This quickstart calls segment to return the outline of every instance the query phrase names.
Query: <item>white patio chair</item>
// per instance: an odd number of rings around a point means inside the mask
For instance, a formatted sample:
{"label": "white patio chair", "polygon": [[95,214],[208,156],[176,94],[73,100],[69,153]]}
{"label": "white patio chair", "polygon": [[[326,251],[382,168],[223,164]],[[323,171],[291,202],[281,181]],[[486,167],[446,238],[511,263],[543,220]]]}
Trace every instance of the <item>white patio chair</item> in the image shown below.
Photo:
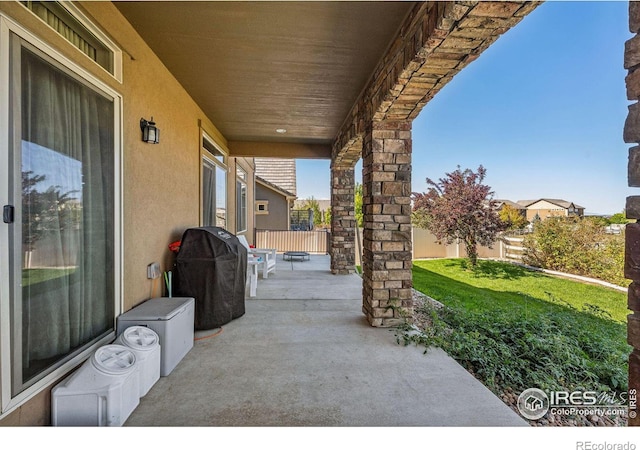
{"label": "white patio chair", "polygon": [[248,273],[249,297],[255,297],[257,290],[258,268],[260,264],[260,258],[258,257],[249,256],[247,261],[248,265]]}
{"label": "white patio chair", "polygon": [[268,274],[272,272],[275,273],[276,269],[276,255],[277,249],[273,248],[271,249],[255,248],[251,248],[246,239],[245,235],[238,235],[237,237],[242,245],[246,247],[249,255],[256,257],[261,257],[262,260],[260,264],[262,265],[262,275],[263,279],[268,278]]}

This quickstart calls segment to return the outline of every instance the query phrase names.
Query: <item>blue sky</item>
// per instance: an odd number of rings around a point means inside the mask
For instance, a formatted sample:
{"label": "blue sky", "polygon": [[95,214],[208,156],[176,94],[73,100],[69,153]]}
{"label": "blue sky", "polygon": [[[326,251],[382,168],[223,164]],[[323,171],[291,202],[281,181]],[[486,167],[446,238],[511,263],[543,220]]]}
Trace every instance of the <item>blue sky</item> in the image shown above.
{"label": "blue sky", "polygon": [[[628,105],[624,80],[627,73],[623,66],[624,44],[632,35],[628,30],[628,2],[550,1],[540,6],[502,37],[444,87],[413,122],[413,159],[412,190],[422,192],[427,189],[426,178],[438,179],[459,167],[476,170],[481,163],[487,170],[486,182],[494,189],[495,197],[513,200],[544,198],[562,198],[585,207],[587,213],[612,214],[623,210],[626,196],[639,194],[627,186],[627,154],[631,145],[623,143],[622,132]],[[298,198],[329,199],[329,161],[298,160]],[[356,167],[356,180],[361,182],[361,161]]]}
{"label": "blue sky", "polygon": [[70,193],[70,198],[82,199],[83,182],[82,179],[82,162],[60,152],[23,140],[22,143],[22,172],[33,171],[33,176],[40,175],[46,178],[35,186],[38,191],[43,192],[52,187],[57,188],[62,193]]}

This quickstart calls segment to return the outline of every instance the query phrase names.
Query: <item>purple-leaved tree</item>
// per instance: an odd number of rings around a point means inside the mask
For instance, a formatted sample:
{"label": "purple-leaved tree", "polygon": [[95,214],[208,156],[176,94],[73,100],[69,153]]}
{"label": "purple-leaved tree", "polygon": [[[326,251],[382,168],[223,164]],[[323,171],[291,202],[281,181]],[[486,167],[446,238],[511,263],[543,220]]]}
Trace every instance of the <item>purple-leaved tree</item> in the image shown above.
{"label": "purple-leaved tree", "polygon": [[487,170],[481,165],[476,173],[469,169],[461,170],[459,166],[454,172],[448,174],[437,183],[430,179],[425,179],[430,188],[424,193],[413,193],[413,218],[431,231],[439,242],[453,243],[458,239],[463,242],[471,265],[475,267],[477,263],[477,245],[481,245],[491,247],[495,241],[498,233],[505,229],[505,224],[500,218],[496,211],[491,188],[483,183]]}

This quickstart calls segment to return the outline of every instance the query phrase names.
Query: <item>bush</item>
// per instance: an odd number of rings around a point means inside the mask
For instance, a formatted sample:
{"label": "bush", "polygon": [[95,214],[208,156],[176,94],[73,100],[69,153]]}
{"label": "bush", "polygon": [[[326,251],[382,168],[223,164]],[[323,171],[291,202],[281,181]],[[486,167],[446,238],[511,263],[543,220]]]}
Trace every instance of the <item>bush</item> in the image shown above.
{"label": "bush", "polygon": [[438,309],[426,304],[420,313],[431,316],[430,326],[418,332],[408,324],[396,335],[400,344],[416,343],[428,348],[432,346],[440,347],[494,392],[498,393],[507,389],[519,391],[532,387],[548,390],[570,390],[583,389],[601,392],[623,392],[627,390],[627,359],[629,348],[620,337],[624,334],[624,324],[615,325],[615,335],[601,327],[583,326],[598,320],[586,318],[584,323],[575,323],[575,315],[554,313],[538,314],[526,316],[515,310],[471,311],[446,307]]}
{"label": "bush", "polygon": [[536,223],[532,234],[525,236],[524,243],[523,262],[529,265],[598,279],[626,287],[631,282],[624,278],[624,232],[618,235],[607,234],[602,224],[589,218],[556,217]]}

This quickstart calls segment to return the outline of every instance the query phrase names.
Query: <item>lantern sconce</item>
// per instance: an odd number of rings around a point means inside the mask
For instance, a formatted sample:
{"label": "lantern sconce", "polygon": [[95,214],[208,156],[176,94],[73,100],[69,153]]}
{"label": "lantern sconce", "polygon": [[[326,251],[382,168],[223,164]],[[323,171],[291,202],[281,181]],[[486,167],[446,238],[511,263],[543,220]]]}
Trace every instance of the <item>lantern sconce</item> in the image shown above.
{"label": "lantern sconce", "polygon": [[152,116],[150,121],[148,121],[143,118],[140,119],[140,125],[142,132],[142,141],[147,143],[158,144],[159,142],[159,134],[160,130],[155,126],[155,123]]}

